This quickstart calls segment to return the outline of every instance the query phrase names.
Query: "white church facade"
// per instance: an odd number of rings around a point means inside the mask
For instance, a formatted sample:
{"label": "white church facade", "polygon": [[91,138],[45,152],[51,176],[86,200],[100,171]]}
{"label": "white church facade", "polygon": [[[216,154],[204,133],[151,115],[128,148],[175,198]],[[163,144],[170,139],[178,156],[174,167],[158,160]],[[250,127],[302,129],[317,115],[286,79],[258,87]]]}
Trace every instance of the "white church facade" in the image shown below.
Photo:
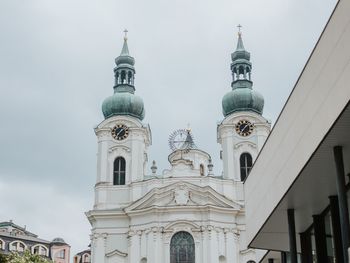
{"label": "white church facade", "polygon": [[245,50],[240,32],[237,47],[232,54],[231,70],[233,78],[231,86],[232,90],[223,97],[222,103],[224,118],[217,128],[217,142],[221,145],[222,151],[223,173],[217,176],[213,172],[213,165],[209,154],[199,149],[193,142],[190,130],[179,130],[170,137],[173,152],[169,155],[170,169],[159,172],[154,162],[149,174],[146,170],[148,159],[148,149],[152,142],[150,126],[142,122],[144,115],[144,107],[142,99],[135,95],[134,76],[134,58],[130,56],[125,36],[121,55],[116,58],[114,94],[103,101],[102,110],[105,118],[95,129],[98,142],[97,165],[97,176],[93,209],[86,213],[91,226],[91,255],[93,263],[181,263],[258,262],[265,252],[246,248],[246,235],[243,182],[248,174],[270,131],[270,124],[262,115],[264,103],[263,97],[252,88],[250,53]]}

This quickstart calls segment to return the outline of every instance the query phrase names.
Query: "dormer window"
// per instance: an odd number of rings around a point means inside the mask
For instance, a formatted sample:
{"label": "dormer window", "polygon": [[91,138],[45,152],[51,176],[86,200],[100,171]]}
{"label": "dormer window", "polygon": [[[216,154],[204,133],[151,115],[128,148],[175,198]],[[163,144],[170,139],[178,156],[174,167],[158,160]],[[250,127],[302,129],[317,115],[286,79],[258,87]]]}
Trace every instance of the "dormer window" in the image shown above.
{"label": "dormer window", "polygon": [[91,263],[91,259],[89,254],[84,254],[83,257],[83,263]]}
{"label": "dormer window", "polygon": [[17,230],[12,230],[11,233],[11,235],[15,236],[20,235],[24,235],[24,232]]}

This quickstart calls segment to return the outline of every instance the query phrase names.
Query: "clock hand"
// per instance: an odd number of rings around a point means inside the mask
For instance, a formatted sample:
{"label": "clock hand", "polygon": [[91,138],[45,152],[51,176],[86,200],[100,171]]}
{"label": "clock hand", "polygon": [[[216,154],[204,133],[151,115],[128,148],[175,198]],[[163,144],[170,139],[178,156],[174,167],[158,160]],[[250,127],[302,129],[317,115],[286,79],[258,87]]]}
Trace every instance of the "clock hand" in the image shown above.
{"label": "clock hand", "polygon": [[117,134],[118,137],[119,135],[123,130],[122,128]]}
{"label": "clock hand", "polygon": [[246,132],[245,131],[248,126],[248,124],[246,124],[242,130],[242,132]]}

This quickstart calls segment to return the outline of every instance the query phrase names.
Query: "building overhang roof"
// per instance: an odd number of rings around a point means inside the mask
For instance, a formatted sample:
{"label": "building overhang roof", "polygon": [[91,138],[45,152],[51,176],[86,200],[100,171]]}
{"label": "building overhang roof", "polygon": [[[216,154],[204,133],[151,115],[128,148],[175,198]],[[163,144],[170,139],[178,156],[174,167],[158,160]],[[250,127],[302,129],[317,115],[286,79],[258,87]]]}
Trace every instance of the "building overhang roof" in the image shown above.
{"label": "building overhang roof", "polygon": [[[250,247],[285,251],[289,250],[287,215],[287,209],[295,208],[296,233],[304,232],[312,223],[312,215],[319,214],[329,205],[329,195],[336,195],[335,182],[336,174],[333,155],[333,147],[337,145],[344,145],[344,160],[350,160],[350,85],[350,51],[349,47],[350,39],[350,2],[340,0],[294,88],[275,125],[267,141],[259,155],[250,174],[245,183],[245,188],[247,228],[247,243]],[[347,163],[345,167],[346,174],[350,171]]]}
{"label": "building overhang roof", "polygon": [[[350,171],[350,136],[350,107],[349,103],[343,112],[305,164],[301,171],[295,177],[292,182],[292,172],[287,170],[281,171],[276,179],[275,183],[269,187],[269,191],[274,192],[280,192],[277,188],[280,186],[284,176],[289,177],[286,181],[290,182],[290,186],[284,193],[280,191],[281,196],[273,200],[276,201],[280,198],[275,207],[269,207],[273,210],[268,216],[256,235],[251,239],[250,246],[257,248],[271,249],[281,251],[289,251],[289,237],[288,230],[287,209],[291,208],[295,209],[296,234],[301,233],[307,230],[313,222],[313,215],[321,214],[329,204],[329,196],[337,195],[336,186],[336,169],[333,154],[333,147],[337,145],[342,145],[343,149],[345,168],[347,175]],[[248,216],[252,214],[248,211],[249,207],[246,207]],[[290,160],[290,165],[293,166],[293,160]],[[300,149],[296,152],[302,153]],[[248,230],[251,225],[247,225]],[[272,193],[270,197],[275,196]]]}

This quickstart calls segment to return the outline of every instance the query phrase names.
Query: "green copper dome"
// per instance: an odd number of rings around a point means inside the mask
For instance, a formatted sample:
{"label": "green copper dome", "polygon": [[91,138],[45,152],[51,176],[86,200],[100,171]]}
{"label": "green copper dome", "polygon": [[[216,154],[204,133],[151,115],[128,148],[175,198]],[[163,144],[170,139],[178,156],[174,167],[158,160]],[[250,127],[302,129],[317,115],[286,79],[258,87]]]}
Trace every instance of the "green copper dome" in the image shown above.
{"label": "green copper dome", "polygon": [[106,119],[112,116],[119,115],[126,115],[135,117],[140,120],[144,120],[145,113],[143,101],[141,97],[134,95],[135,89],[134,84],[134,80],[135,70],[134,65],[135,61],[133,57],[130,57],[127,43],[127,39],[125,36],[124,40],[124,44],[120,55],[115,59],[116,65],[114,69],[115,78],[114,93],[113,95],[105,99],[102,105],[102,111]]}
{"label": "green copper dome", "polygon": [[127,115],[135,117],[143,121],[144,116],[145,116],[143,100],[140,97],[128,92],[116,92],[115,94],[105,99],[102,105],[102,110],[105,118],[108,118],[114,115]]}
{"label": "green copper dome", "polygon": [[247,88],[237,88],[225,94],[222,100],[223,115],[226,116],[234,112],[241,111],[252,111],[262,115],[264,105],[264,101],[263,96],[259,93],[251,89]]}
{"label": "green copper dome", "polygon": [[264,103],[264,99],[262,95],[256,91],[252,89],[253,83],[251,80],[251,75],[252,65],[250,61],[250,53],[245,50],[240,31],[238,37],[238,41],[236,50],[231,55],[232,62],[231,64],[231,68],[233,79],[231,84],[232,90],[225,95],[222,100],[222,106],[223,114],[225,117],[230,114],[235,112],[244,111],[251,111],[257,113],[261,115],[263,112]]}

